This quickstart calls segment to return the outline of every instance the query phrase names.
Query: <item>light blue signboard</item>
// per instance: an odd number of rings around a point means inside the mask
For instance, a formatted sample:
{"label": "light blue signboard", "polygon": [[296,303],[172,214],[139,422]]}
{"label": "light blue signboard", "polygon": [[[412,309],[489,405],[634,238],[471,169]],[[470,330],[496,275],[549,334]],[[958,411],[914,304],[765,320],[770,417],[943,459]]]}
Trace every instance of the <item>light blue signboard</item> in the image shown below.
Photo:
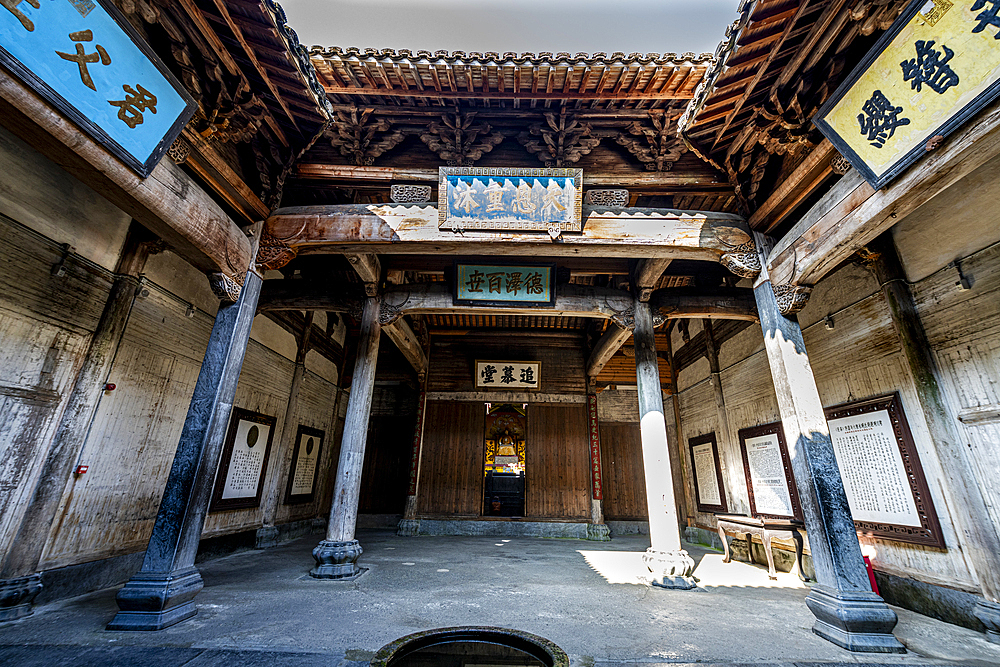
{"label": "light blue signboard", "polygon": [[550,307],[554,305],[553,279],[555,270],[555,264],[484,265],[456,262],[454,274],[456,278],[454,302],[457,305],[539,306]]}
{"label": "light blue signboard", "polygon": [[439,227],[444,228],[475,230],[531,230],[546,231],[550,229],[574,232],[582,231],[582,169],[557,168],[551,169],[440,167],[439,172]]}
{"label": "light blue signboard", "polygon": [[0,62],[143,177],[147,176],[193,114],[197,105],[109,0],[0,0]]}

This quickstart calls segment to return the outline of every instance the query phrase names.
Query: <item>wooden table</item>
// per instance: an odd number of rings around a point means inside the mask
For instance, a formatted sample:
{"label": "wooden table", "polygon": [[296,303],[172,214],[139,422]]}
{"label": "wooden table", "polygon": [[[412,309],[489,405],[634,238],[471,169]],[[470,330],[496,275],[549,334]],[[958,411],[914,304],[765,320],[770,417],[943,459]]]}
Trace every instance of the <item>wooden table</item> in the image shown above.
{"label": "wooden table", "polygon": [[790,537],[795,541],[796,557],[800,580],[807,581],[802,565],[803,541],[802,535],[799,531],[803,528],[803,522],[797,520],[754,517],[742,515],[716,514],[719,534],[724,546],[724,562],[730,562],[730,550],[726,538],[727,532],[737,536],[744,534],[760,536],[766,554],[770,580],[776,579],[771,542],[772,537]]}

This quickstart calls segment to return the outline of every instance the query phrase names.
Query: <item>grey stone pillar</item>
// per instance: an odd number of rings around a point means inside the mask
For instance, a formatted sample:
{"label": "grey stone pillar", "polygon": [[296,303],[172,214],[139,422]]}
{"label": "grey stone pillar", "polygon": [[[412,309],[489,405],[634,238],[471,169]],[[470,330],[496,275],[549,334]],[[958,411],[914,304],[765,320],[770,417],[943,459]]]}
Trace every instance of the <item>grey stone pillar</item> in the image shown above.
{"label": "grey stone pillar", "polygon": [[681,548],[680,535],[663,409],[663,399],[656,354],[652,316],[649,304],[636,298],[634,302],[635,316],[634,340],[643,463],[646,487],[651,546],[642,558],[649,569],[653,585],[669,588],[690,589],[696,584],[691,576],[694,566],[693,559]]}
{"label": "grey stone pillar", "polygon": [[361,573],[356,561],[363,551],[358,541],[354,539],[363,466],[381,328],[378,322],[380,297],[368,297],[365,302],[360,331],[360,338],[345,422],[332,504],[326,538],[312,551],[317,564],[310,572],[311,577],[323,579],[345,579],[357,576]]}
{"label": "grey stone pillar", "polygon": [[887,653],[906,652],[892,633],[898,617],[871,589],[824,413],[798,322],[781,314],[768,276],[766,264],[769,240],[755,231],[755,239],[763,268],[755,283],[754,291],[785,438],[788,445],[817,580],[805,602],[816,617],[813,632],[850,651]]}
{"label": "grey stone pillar", "polygon": [[120,610],[108,626],[108,630],[160,630],[195,615],[194,598],[204,585],[194,562],[212,490],[213,484],[254,316],[262,280],[252,269],[247,275],[238,300],[220,304],[150,539],[140,571],[132,577],[118,593],[117,602]]}

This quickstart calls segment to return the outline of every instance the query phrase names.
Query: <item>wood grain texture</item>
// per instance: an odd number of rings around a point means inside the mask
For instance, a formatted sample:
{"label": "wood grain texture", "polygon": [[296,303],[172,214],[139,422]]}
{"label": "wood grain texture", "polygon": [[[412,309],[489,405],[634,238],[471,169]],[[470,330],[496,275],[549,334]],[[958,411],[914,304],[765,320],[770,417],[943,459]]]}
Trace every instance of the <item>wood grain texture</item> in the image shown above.
{"label": "wood grain texture", "polygon": [[589,442],[586,405],[529,404],[527,416],[528,432],[525,448],[525,511],[527,517],[573,519],[585,519],[590,517],[590,497]]}
{"label": "wood grain texture", "polygon": [[427,400],[424,437],[420,471],[418,506],[418,515],[475,517],[481,514],[484,470],[484,431],[485,407],[483,403],[464,403],[432,401]]}
{"label": "wood grain texture", "polygon": [[639,426],[639,422],[629,422],[606,423],[602,422],[600,426],[602,465],[604,480],[604,502],[603,509],[606,520],[633,520],[644,521],[648,519],[648,515]]}

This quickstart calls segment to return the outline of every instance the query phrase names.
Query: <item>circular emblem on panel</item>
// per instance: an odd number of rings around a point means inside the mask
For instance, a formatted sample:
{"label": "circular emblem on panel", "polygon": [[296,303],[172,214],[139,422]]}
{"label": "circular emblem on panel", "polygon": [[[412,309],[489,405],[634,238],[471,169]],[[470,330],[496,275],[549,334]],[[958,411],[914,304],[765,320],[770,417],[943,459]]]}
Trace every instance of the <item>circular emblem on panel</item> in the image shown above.
{"label": "circular emblem on panel", "polygon": [[248,430],[246,437],[246,443],[249,448],[253,448],[256,444],[259,438],[259,427],[255,425]]}
{"label": "circular emblem on panel", "polygon": [[307,441],[306,446],[306,454],[309,455],[312,453],[314,446],[314,440],[311,436]]}

